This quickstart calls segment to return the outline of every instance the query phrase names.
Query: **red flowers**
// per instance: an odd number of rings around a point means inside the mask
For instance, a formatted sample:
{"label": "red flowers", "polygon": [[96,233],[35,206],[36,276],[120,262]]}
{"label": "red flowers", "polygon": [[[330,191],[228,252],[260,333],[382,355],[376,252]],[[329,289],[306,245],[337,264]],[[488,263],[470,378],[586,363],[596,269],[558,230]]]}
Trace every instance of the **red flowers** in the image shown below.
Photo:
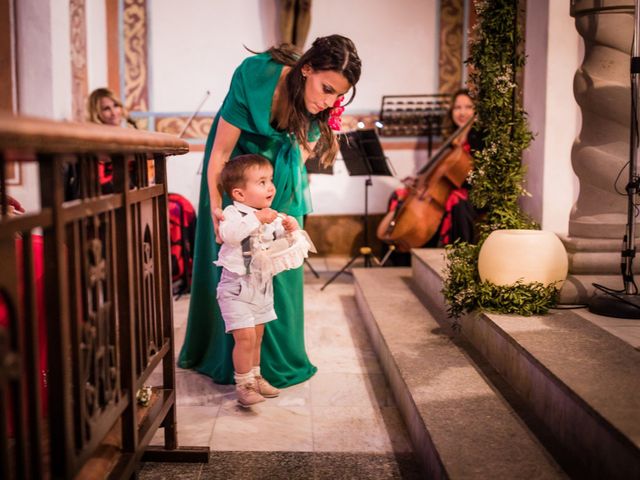
{"label": "red flowers", "polygon": [[344,100],[344,96],[339,96],[336,100],[333,106],[330,111],[330,116],[328,120],[328,124],[331,129],[335,131],[341,131],[341,124],[342,120],[341,116],[344,111],[344,107],[341,106],[341,102]]}

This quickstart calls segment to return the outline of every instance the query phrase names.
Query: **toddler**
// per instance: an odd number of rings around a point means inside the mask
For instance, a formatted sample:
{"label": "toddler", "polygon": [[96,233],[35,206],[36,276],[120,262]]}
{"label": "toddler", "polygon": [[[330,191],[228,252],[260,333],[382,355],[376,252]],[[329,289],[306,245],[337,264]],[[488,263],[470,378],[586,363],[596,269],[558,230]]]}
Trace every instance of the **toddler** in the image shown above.
{"label": "toddler", "polygon": [[[265,323],[276,319],[273,301],[273,290],[272,275],[276,272],[270,267],[269,252],[281,249],[283,242],[288,246],[286,239],[301,232],[295,218],[277,212],[270,208],[276,191],[272,180],[273,170],[271,163],[263,157],[254,153],[235,157],[226,163],[221,173],[222,187],[234,203],[225,208],[219,227],[219,234],[222,244],[216,265],[223,267],[217,290],[217,299],[225,324],[225,332],[233,335],[235,343],[232,354],[238,403],[245,408],[269,398],[278,396],[279,390],[268,383],[260,374],[260,352]],[[305,258],[311,245],[305,241],[301,242]]]}

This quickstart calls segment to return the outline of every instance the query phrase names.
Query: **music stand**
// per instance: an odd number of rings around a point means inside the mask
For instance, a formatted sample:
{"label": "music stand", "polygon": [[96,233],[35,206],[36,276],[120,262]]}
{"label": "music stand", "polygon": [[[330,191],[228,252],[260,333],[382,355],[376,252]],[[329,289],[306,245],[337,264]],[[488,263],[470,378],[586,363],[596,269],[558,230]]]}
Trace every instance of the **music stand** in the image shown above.
{"label": "music stand", "polygon": [[359,248],[358,253],[354,256],[320,288],[322,290],[331,283],[351,265],[359,257],[364,257],[364,265],[366,269],[372,266],[372,259],[379,263],[373,254],[369,244],[368,227],[368,189],[372,184],[372,175],[391,176],[391,172],[378,137],[374,129],[367,129],[348,132],[339,136],[340,151],[350,176],[366,176],[364,194],[363,237],[364,245]]}

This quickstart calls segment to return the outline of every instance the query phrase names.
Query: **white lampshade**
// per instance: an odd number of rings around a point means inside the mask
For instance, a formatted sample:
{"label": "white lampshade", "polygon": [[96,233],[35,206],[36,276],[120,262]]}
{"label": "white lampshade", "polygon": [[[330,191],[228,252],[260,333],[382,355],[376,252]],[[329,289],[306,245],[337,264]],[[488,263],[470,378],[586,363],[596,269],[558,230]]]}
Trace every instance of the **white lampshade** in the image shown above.
{"label": "white lampshade", "polygon": [[480,279],[498,285],[511,285],[520,280],[525,283],[539,282],[546,285],[557,282],[555,287],[560,288],[567,276],[568,270],[568,258],[564,246],[555,233],[537,230],[496,230],[490,234],[482,246],[479,254],[478,265]]}

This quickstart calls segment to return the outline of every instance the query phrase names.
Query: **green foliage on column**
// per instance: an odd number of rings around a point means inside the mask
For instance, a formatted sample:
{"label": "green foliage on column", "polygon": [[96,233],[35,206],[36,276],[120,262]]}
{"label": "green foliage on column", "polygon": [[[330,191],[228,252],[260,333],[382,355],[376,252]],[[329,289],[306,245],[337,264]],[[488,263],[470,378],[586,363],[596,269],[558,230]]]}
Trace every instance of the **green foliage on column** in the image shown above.
{"label": "green foliage on column", "polygon": [[474,170],[470,178],[472,203],[487,213],[481,224],[482,241],[493,229],[534,228],[533,223],[522,213],[518,201],[526,193],[523,186],[524,170],[521,163],[522,153],[529,145],[532,139],[523,110],[518,99],[518,87],[515,81],[517,71],[524,66],[524,55],[518,48],[523,38],[516,20],[518,0],[488,0],[475,2],[478,20],[473,33],[469,60],[471,90],[476,103],[477,127],[483,134],[484,148],[474,155]]}
{"label": "green foliage on column", "polygon": [[557,292],[555,287],[535,284],[500,287],[480,280],[477,267],[478,256],[482,243],[492,231],[500,229],[535,229],[536,225],[520,208],[518,199],[528,194],[524,188],[524,169],[521,161],[522,153],[530,144],[532,136],[527,124],[525,113],[520,105],[516,75],[525,63],[524,55],[520,49],[522,36],[517,20],[518,0],[476,0],[477,22],[472,32],[472,41],[468,60],[470,89],[476,105],[476,128],[483,133],[484,148],[474,154],[474,169],[467,180],[471,184],[470,201],[483,214],[478,224],[479,236],[478,245],[459,243],[447,247],[447,260],[443,290],[450,315],[454,317],[478,308],[504,313],[527,315],[544,313],[556,302]]}

